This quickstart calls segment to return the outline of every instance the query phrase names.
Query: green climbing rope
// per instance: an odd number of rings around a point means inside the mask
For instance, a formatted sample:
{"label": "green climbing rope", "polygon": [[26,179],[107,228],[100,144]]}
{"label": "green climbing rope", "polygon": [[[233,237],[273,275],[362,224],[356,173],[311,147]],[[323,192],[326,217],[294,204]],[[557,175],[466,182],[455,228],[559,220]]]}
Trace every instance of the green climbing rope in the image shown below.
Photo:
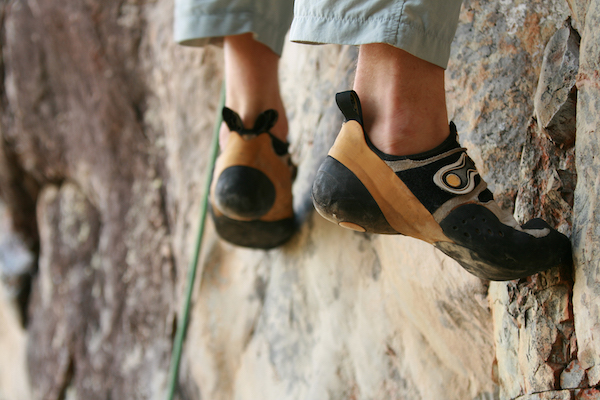
{"label": "green climbing rope", "polygon": [[218,116],[215,123],[210,151],[209,164],[207,165],[204,192],[201,205],[199,225],[194,246],[194,252],[189,265],[185,294],[181,313],[179,317],[175,339],[172,352],[168,385],[167,400],[173,400],[177,384],[182,350],[188,324],[191,300],[195,279],[204,231],[208,206],[208,199],[210,188],[212,173],[219,149],[219,130],[222,122],[221,111],[224,105],[225,99],[225,86],[223,82],[220,99],[220,105],[218,109]]}

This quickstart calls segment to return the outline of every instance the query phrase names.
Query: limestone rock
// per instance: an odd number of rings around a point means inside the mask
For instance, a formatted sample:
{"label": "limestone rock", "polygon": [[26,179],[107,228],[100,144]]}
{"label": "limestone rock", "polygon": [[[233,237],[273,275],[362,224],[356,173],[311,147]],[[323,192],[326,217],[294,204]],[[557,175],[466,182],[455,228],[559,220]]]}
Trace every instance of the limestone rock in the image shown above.
{"label": "limestone rock", "polygon": [[31,280],[31,276],[35,271],[35,255],[31,248],[25,242],[20,234],[15,231],[12,218],[5,204],[0,201],[0,285],[4,285],[4,292],[7,299],[7,303],[11,303],[18,308],[20,308],[21,319],[24,324],[26,323],[26,311],[23,307],[27,305],[27,299],[29,295]]}
{"label": "limestone rock", "polygon": [[[576,143],[578,180],[575,192],[573,237],[575,264],[575,283],[573,297],[573,304],[578,342],[578,359],[584,369],[594,368],[600,365],[600,343],[597,339],[600,335],[600,311],[596,297],[600,291],[598,276],[600,269],[597,255],[600,248],[600,215],[597,202],[600,191],[598,179],[600,168],[598,157],[600,153],[600,122],[598,118],[600,111],[600,79],[598,73],[600,69],[600,50],[597,44],[597,28],[600,23],[600,1],[591,1],[586,15],[585,26],[582,35],[580,54],[580,67],[578,81],[577,139]],[[589,380],[591,385],[598,384],[598,374]]]}
{"label": "limestone rock", "polygon": [[552,37],[546,47],[540,75],[534,101],[535,110],[538,124],[548,136],[552,140],[560,146],[571,146],[575,140],[576,120],[576,79],[579,66],[579,34],[568,24],[556,32]]}
{"label": "limestone rock", "polygon": [[493,309],[495,338],[497,350],[496,354],[498,365],[498,378],[500,382],[501,398],[518,398],[529,393],[548,392],[559,386],[559,376],[575,356],[575,349],[571,348],[574,332],[570,298],[570,275],[555,271],[536,276],[531,282],[492,283],[490,287],[490,296],[496,299]]}
{"label": "limestone rock", "polygon": [[598,385],[598,382],[600,382],[600,366],[596,365],[595,366],[590,368],[586,370],[586,374],[591,385]]}
{"label": "limestone rock", "polygon": [[99,266],[92,266],[95,245],[98,239],[99,223],[95,212],[78,189],[72,183],[61,188],[49,187],[42,192],[38,208],[40,232],[40,238],[43,246],[39,264],[39,273],[34,285],[33,302],[36,306],[32,311],[28,352],[28,363],[36,383],[33,389],[33,398],[57,398],[67,389],[76,372],[74,365],[77,360],[76,353],[84,348],[84,333],[87,318],[82,318],[82,314],[93,319],[94,311],[84,301],[85,294],[92,292],[94,272]]}
{"label": "limestone rock", "polygon": [[10,296],[5,292],[4,285],[0,285],[0,354],[2,354],[2,360],[0,363],[0,398],[10,400],[31,400],[31,382],[29,378],[26,361],[26,355],[27,335],[26,331],[22,326],[21,318]]}
{"label": "limestone rock", "polygon": [[518,397],[514,400],[573,400],[573,392],[566,390],[562,390],[558,391],[552,391],[530,394]]}
{"label": "limestone rock", "polygon": [[575,152],[574,148],[564,149],[558,148],[544,135],[540,133],[536,122],[534,120],[527,130],[528,136],[522,154],[520,166],[520,183],[515,202],[514,215],[518,222],[523,223],[540,216],[563,234],[570,235],[572,230],[572,223],[574,192],[577,180],[577,172],[575,166]]}
{"label": "limestone rock", "polygon": [[34,280],[29,306],[27,353],[34,398],[59,398],[67,393],[77,398],[148,398],[159,395],[166,375],[164,364],[171,346],[173,287],[173,258],[170,254],[169,234],[162,181],[163,158],[157,135],[143,120],[146,92],[138,59],[141,28],[141,7],[117,2],[86,3],[41,1],[33,4],[19,2],[2,8],[3,58],[1,166],[10,165],[0,175],[3,198],[16,216],[25,216],[17,226],[34,227],[36,233],[23,229],[34,242],[40,236],[39,271]]}
{"label": "limestone rock", "polygon": [[[572,193],[576,179],[574,150],[559,149],[538,133],[537,125],[531,118],[534,112],[533,97],[541,68],[544,45],[570,15],[565,3],[557,2],[530,3],[500,2],[493,5],[465,1],[451,62],[447,72],[448,96],[452,117],[458,124],[461,142],[467,147],[502,206],[511,209],[516,194],[515,215],[521,224],[534,217],[542,217],[566,234],[571,233]],[[557,391],[560,373],[576,356],[577,350],[570,299],[572,280],[570,271],[549,271],[530,280],[506,283],[492,283],[490,287],[497,366],[495,374],[499,385],[501,399],[530,398],[571,398],[571,391]]]}
{"label": "limestone rock", "polygon": [[586,377],[585,370],[581,366],[578,360],[574,360],[562,371],[560,378],[560,387],[566,389],[572,389],[576,388],[585,387],[586,382],[584,382]]}
{"label": "limestone rock", "polygon": [[575,400],[596,400],[600,399],[600,390],[599,390],[595,388],[587,388],[589,389],[584,389],[577,391],[575,391]]}
{"label": "limestone rock", "polygon": [[573,19],[573,25],[577,30],[581,31],[585,25],[586,14],[591,0],[566,0],[568,5],[571,10],[571,15]]}
{"label": "limestone rock", "polygon": [[567,5],[561,1],[539,1],[483,2],[470,0],[464,2],[450,61],[446,74],[447,98],[450,118],[456,123],[461,144],[467,147],[480,172],[501,204],[507,208],[511,209],[519,184],[519,163],[533,109],[532,99],[538,79],[544,46],[551,36],[569,15]]}

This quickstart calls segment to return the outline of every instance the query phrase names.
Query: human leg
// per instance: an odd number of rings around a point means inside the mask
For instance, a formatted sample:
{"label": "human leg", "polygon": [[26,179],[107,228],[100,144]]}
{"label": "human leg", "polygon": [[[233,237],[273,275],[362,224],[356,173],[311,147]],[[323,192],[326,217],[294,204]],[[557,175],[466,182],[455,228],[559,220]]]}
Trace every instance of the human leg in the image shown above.
{"label": "human leg", "polygon": [[354,88],[362,102],[366,132],[375,146],[386,153],[397,155],[408,155],[431,149],[441,143],[449,134],[444,87],[444,71],[448,61],[451,43],[456,29],[460,7],[462,0],[405,0],[392,2],[388,0],[324,0],[317,2],[305,0],[297,0],[295,4],[294,17],[290,33],[290,40],[306,43],[334,43],[360,45]]}
{"label": "human leg", "polygon": [[[279,87],[278,70],[280,57],[267,46],[255,39],[252,33],[226,36],[224,42],[225,77],[226,89],[226,106],[239,114],[245,126],[249,128],[253,126],[258,116],[267,109],[275,109],[278,113],[278,119],[270,132],[282,141],[286,141],[288,130],[288,123]],[[224,124],[220,134],[221,147],[224,147],[229,131]]]}
{"label": "human leg", "polygon": [[176,12],[175,37],[181,44],[196,46],[218,39],[223,42],[226,103],[222,112],[224,122],[219,133],[221,151],[214,168],[210,196],[211,213],[217,231],[222,238],[236,245],[257,248],[270,248],[285,242],[294,231],[291,185],[294,170],[290,163],[286,140],[288,128],[284,107],[279,91],[278,66],[284,38],[290,22],[292,13],[292,1],[266,0],[262,1],[248,0],[206,1],[202,0],[176,0]]}
{"label": "human leg", "polygon": [[364,126],[373,144],[383,152],[395,155],[407,155],[419,153],[434,148],[445,140],[449,133],[444,86],[444,69],[427,61],[421,59],[401,49],[383,43],[361,44],[354,85],[354,89],[360,98],[364,115]]}
{"label": "human leg", "polygon": [[[252,126],[257,116],[266,109],[275,109],[280,116],[271,133],[282,140],[286,139],[288,126],[279,90],[278,77],[278,62],[283,48],[284,38],[289,28],[292,18],[293,1],[265,0],[260,1],[250,0],[175,0],[175,15],[174,34],[176,42],[188,46],[202,46],[208,43],[223,43],[224,51],[226,94],[226,106],[237,111],[246,125]],[[228,131],[225,127],[221,131],[221,145],[225,144]]]}

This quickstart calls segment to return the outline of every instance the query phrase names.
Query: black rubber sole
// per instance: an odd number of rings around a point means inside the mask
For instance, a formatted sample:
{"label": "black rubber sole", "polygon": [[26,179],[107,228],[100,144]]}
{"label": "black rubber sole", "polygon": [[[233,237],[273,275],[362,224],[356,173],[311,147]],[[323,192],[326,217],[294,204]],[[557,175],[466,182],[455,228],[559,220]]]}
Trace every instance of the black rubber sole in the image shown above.
{"label": "black rubber sole", "polygon": [[317,172],[312,190],[312,197],[315,208],[324,218],[341,226],[361,231],[383,234],[399,234],[388,223],[376,202],[361,181],[345,166],[330,156],[327,156]]}
{"label": "black rubber sole", "polygon": [[282,245],[292,237],[296,230],[296,223],[293,217],[277,221],[262,221],[258,220],[250,221],[246,221],[234,220],[223,215],[216,216],[211,205],[209,209],[217,232],[222,239],[235,245],[244,247],[262,249],[271,249]]}
{"label": "black rubber sole", "polygon": [[449,214],[440,224],[446,236],[456,243],[440,242],[434,244],[437,248],[458,262],[461,266],[474,275],[484,279],[499,281],[503,281],[523,278],[554,267],[572,265],[571,243],[568,238],[552,228],[541,219],[535,219],[522,226],[526,229],[548,229],[549,233],[542,237],[536,237],[503,224],[499,220],[493,213],[482,205],[474,204],[467,204],[458,207]]}
{"label": "black rubber sole", "polygon": [[257,219],[268,212],[272,207],[275,201],[276,195],[276,191],[274,185],[264,173],[257,169],[245,166],[234,166],[224,169],[218,178],[216,183],[214,196],[217,207],[229,216],[238,216],[244,219]]}

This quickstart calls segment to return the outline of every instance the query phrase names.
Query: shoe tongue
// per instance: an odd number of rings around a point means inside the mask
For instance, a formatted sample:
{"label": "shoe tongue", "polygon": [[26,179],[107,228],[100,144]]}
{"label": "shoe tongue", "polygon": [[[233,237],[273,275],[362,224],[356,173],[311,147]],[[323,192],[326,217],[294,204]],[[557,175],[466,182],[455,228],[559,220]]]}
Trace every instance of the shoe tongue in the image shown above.
{"label": "shoe tongue", "polygon": [[450,135],[441,144],[430,150],[412,155],[401,156],[397,156],[384,153],[375,147],[369,140],[367,135],[365,135],[369,146],[380,158],[386,161],[413,160],[417,161],[420,160],[424,160],[443,153],[461,147],[457,140],[457,136],[456,127],[452,121],[450,124]]}

